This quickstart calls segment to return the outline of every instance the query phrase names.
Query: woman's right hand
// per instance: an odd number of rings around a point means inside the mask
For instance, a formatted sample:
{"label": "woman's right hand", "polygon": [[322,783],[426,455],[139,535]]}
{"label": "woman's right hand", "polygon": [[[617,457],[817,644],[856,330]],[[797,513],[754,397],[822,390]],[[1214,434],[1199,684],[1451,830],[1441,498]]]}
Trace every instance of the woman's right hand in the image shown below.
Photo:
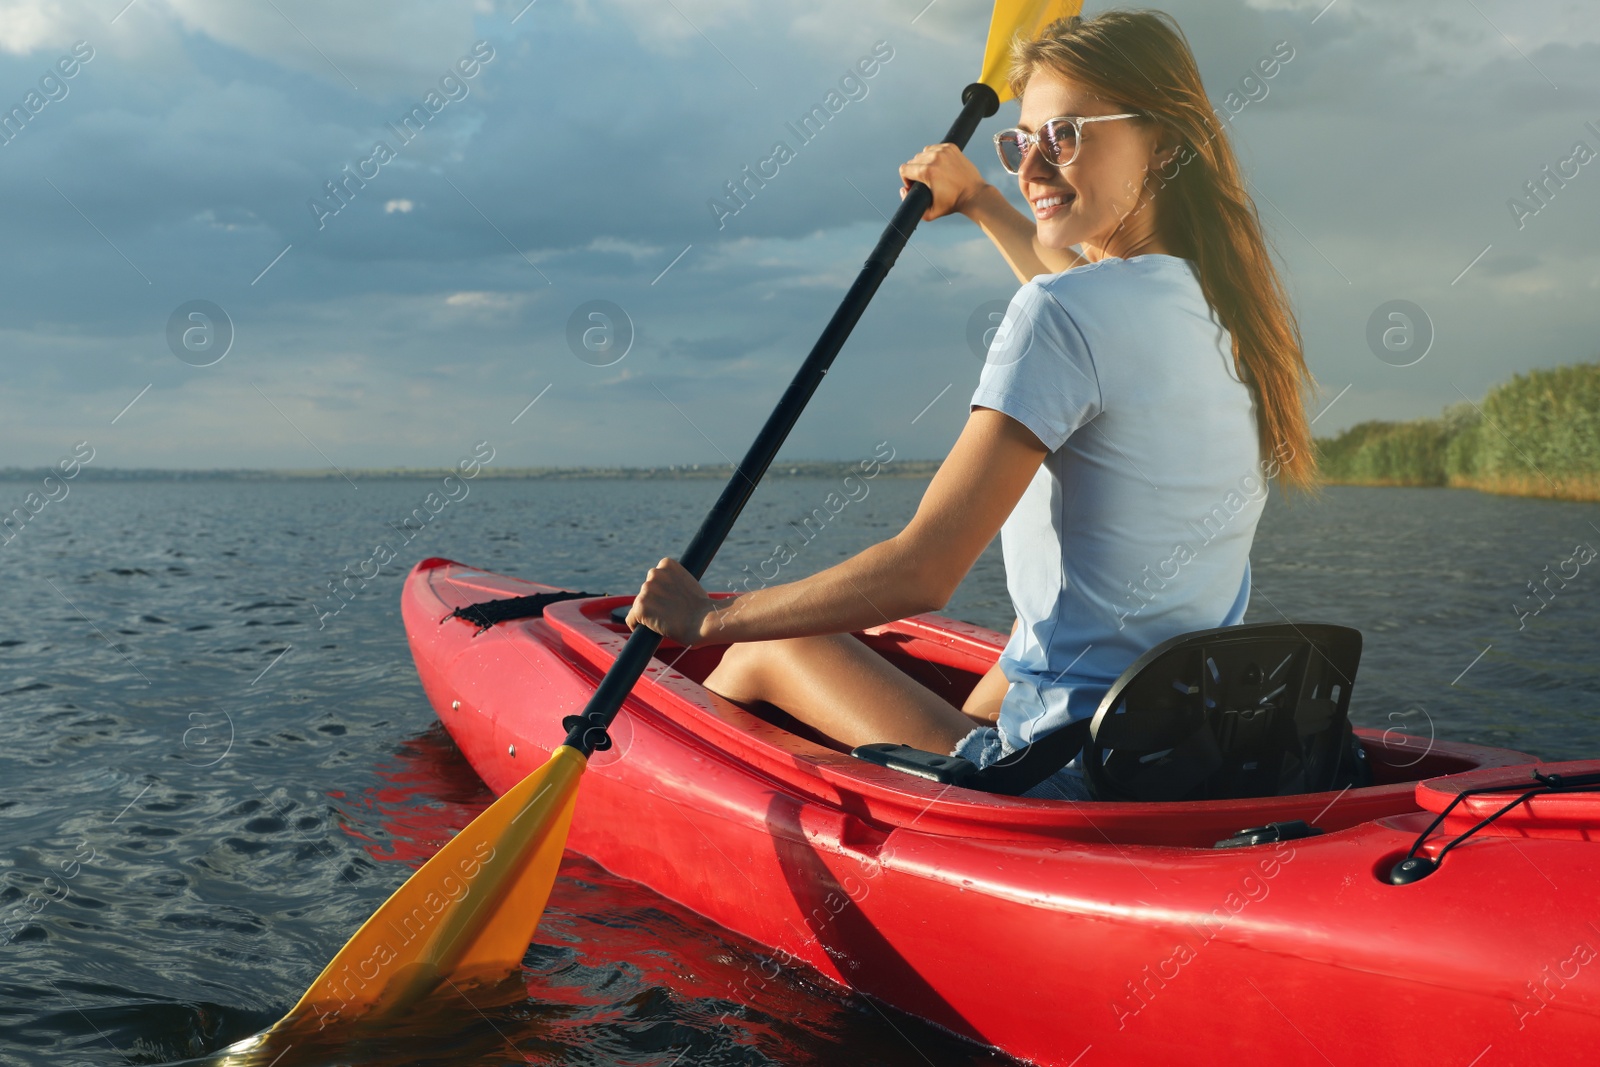
{"label": "woman's right hand", "polygon": [[902,200],[913,182],[920,181],[929,186],[933,194],[932,204],[922,217],[925,222],[950,214],[962,212],[988,184],[973,163],[954,144],[942,143],[928,146],[898,169],[905,185],[901,191]]}

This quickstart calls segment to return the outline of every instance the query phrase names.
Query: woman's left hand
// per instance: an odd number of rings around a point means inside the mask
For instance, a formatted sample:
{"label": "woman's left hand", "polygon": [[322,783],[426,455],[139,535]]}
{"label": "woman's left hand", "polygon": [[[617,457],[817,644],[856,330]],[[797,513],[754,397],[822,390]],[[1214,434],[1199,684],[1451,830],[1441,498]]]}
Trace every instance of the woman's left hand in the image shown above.
{"label": "woman's left hand", "polygon": [[632,628],[640,624],[687,647],[702,641],[702,629],[705,619],[715,608],[715,602],[692,575],[676,559],[664,558],[650,570],[626,618],[627,625]]}

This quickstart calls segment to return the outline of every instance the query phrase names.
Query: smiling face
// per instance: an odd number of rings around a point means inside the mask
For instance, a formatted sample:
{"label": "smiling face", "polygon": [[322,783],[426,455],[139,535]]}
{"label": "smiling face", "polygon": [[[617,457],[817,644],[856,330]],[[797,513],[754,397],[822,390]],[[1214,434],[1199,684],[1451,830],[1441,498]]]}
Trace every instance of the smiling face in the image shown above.
{"label": "smiling face", "polygon": [[[1109,255],[1126,258],[1145,253],[1171,253],[1157,235],[1155,211],[1145,187],[1147,175],[1172,157],[1172,147],[1161,145],[1157,127],[1139,120],[1119,119],[1085,124],[1077,157],[1063,169],[1047,162],[1036,147],[1028,151],[1018,175],[1020,190],[1034,212],[1039,242],[1048,248],[1064,250],[1078,244],[1091,262]],[[1031,134],[1051,118],[1066,115],[1087,117],[1125,113],[1129,109],[1094,98],[1049,69],[1039,69],[1030,77],[1022,94],[1019,127]],[[1152,176],[1151,189],[1160,183]]]}

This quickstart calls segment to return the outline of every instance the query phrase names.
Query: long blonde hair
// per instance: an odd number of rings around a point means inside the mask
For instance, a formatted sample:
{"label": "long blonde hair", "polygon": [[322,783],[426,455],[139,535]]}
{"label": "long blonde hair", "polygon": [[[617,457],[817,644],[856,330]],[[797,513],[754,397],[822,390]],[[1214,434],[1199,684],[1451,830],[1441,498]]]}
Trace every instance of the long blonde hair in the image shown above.
{"label": "long blonde hair", "polygon": [[1299,326],[1265,243],[1259,216],[1242,178],[1233,148],[1206,94],[1190,47],[1176,21],[1164,12],[1110,10],[1089,18],[1074,16],[1051,23],[1037,38],[1014,45],[1009,84],[1019,99],[1028,80],[1040,69],[1048,70],[1124,110],[1141,112],[1181,143],[1174,176],[1152,172],[1163,207],[1156,220],[1164,242],[1177,254],[1196,263],[1201,290],[1221,325],[1231,333],[1235,370],[1255,397],[1261,455],[1269,475],[1296,489],[1315,491],[1320,481],[1303,396],[1316,385],[1304,361]]}

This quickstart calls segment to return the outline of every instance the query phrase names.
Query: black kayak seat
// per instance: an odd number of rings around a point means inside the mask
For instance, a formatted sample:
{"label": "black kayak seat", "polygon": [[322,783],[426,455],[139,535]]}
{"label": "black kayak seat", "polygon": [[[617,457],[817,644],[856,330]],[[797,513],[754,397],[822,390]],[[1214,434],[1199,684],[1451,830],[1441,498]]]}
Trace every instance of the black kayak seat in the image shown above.
{"label": "black kayak seat", "polygon": [[1097,801],[1161,801],[1247,798],[1317,792],[1372,783],[1371,773],[1347,716],[1362,645],[1361,633],[1353,628],[1331,624],[1286,622],[1237,625],[1190,632],[1162,642],[1136,659],[1110,687],[1095,713],[1048,734],[981,771],[969,760],[893,744],[859,745],[852,753],[863,760],[942,783],[1006,795],[1020,795],[1079,757],[1086,784]]}

